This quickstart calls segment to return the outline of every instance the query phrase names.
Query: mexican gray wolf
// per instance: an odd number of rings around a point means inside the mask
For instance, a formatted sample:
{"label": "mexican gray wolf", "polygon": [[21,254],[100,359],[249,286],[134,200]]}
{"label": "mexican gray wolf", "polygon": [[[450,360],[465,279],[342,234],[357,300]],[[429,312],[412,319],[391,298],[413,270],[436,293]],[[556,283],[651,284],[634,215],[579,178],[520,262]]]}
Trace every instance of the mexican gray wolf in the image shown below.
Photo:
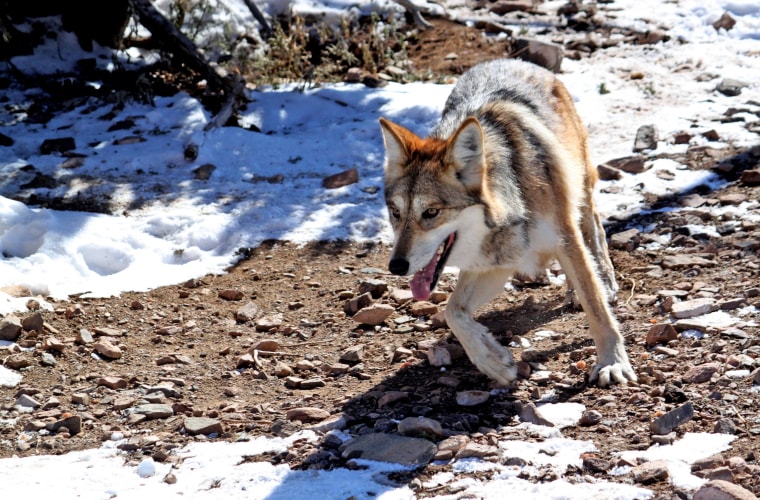
{"label": "mexican gray wolf", "polygon": [[605,231],[593,201],[593,189],[599,175],[590,160],[586,132],[567,89],[552,73],[525,61],[499,60],[479,64],[461,76],[446,102],[441,119],[429,137],[424,138],[382,117],[380,121],[386,151],[384,167],[385,198],[395,238],[388,267],[394,275],[411,276],[410,287],[416,300],[426,300],[435,288],[445,264],[460,268],[459,278],[445,310],[446,321],[473,364],[482,372],[503,386],[517,378],[517,366],[510,351],[483,325],[472,319],[476,310],[504,290],[505,283],[514,275],[537,276],[556,257],[566,276],[569,289],[585,311],[598,356],[589,380],[603,386],[637,380],[609,303],[615,302],[618,287],[607,247]]}

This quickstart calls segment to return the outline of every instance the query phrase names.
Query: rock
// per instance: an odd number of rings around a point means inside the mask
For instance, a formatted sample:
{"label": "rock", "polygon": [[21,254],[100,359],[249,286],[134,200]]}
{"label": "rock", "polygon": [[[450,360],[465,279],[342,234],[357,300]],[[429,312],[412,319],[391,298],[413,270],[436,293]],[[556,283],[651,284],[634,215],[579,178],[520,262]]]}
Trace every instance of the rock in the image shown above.
{"label": "rock", "polygon": [[365,345],[363,344],[357,344],[346,349],[340,356],[339,360],[344,363],[353,364],[361,362],[363,358],[363,354]]}
{"label": "rock", "polygon": [[465,435],[455,435],[447,438],[438,443],[438,450],[435,456],[435,460],[449,460],[453,457],[470,442],[470,438]]}
{"label": "rock", "polygon": [[237,322],[242,323],[254,320],[259,310],[258,306],[254,301],[249,301],[237,310],[235,314],[235,318]]}
{"label": "rock", "polygon": [[697,316],[701,316],[715,311],[719,309],[719,306],[715,299],[709,298],[699,298],[695,299],[674,303],[671,310],[671,315],[676,318],[679,319],[691,318]]}
{"label": "rock", "polygon": [[421,467],[428,464],[437,451],[436,445],[425,439],[381,433],[372,433],[360,436],[346,443],[342,456],[347,459],[358,458],[400,464],[413,467]]}
{"label": "rock", "polygon": [[731,97],[737,96],[741,94],[742,89],[747,86],[747,83],[732,79],[727,79],[722,80],[717,86],[716,90],[724,95]]}
{"label": "rock", "polygon": [[653,150],[657,149],[657,144],[659,137],[657,127],[654,125],[643,125],[638,128],[635,139],[633,148],[633,152],[639,152],[647,150]]}
{"label": "rock", "polygon": [[601,164],[597,166],[597,170],[599,175],[599,179],[604,181],[613,180],[618,180],[622,178],[622,171],[607,164]]}
{"label": "rock", "polygon": [[582,460],[583,468],[593,473],[605,473],[614,466],[613,465],[612,462],[603,459],[592,455],[584,454]]}
{"label": "rock", "polygon": [[712,377],[721,367],[720,363],[715,362],[711,362],[695,366],[688,370],[682,377],[683,382],[693,384],[703,383],[709,381]]}
{"label": "rock", "polygon": [[44,321],[42,314],[38,312],[35,312],[23,318],[22,323],[21,321],[23,330],[36,332],[40,333],[43,329]]}
{"label": "rock", "polygon": [[266,352],[274,352],[279,351],[280,345],[278,341],[273,339],[261,339],[248,350],[252,355],[255,351]]}
{"label": "rock", "polygon": [[282,324],[283,320],[283,316],[280,312],[275,314],[263,317],[256,321],[255,327],[257,331],[264,332],[273,330],[279,328]]}
{"label": "rock", "polygon": [[641,241],[640,232],[637,228],[632,228],[610,236],[610,245],[612,248],[624,250],[630,252],[636,249]]}
{"label": "rock", "polygon": [[651,326],[646,337],[646,345],[651,346],[658,344],[666,344],[671,341],[678,339],[678,334],[675,328],[671,324],[663,323],[661,324],[656,324]]}
{"label": "rock", "polygon": [[229,301],[237,301],[241,300],[246,295],[242,291],[233,289],[226,289],[218,291],[218,296],[223,299]]}
{"label": "rock", "polygon": [[221,434],[223,431],[223,427],[221,421],[213,418],[203,417],[186,417],[183,422],[183,425],[187,434],[193,436],[201,434],[205,435],[214,434]]}
{"label": "rock", "polygon": [[735,424],[732,419],[728,418],[722,418],[716,421],[713,429],[713,433],[728,434],[732,435],[736,434],[737,429]]}
{"label": "rock", "polygon": [[57,362],[55,358],[51,353],[47,352],[43,352],[40,357],[40,363],[42,366],[46,366],[50,367],[58,365],[57,364]]}
{"label": "rock", "polygon": [[409,310],[410,314],[417,317],[424,316],[433,316],[439,312],[439,308],[434,304],[430,302],[426,301],[418,301],[411,304]]}
{"label": "rock", "polygon": [[393,288],[390,293],[390,299],[397,304],[401,305],[413,300],[413,295],[411,290],[406,290],[397,288]]}
{"label": "rock", "polygon": [[148,420],[170,418],[174,413],[172,406],[167,404],[153,403],[136,405],[135,407],[131,408],[130,413],[145,416]]}
{"label": "rock", "polygon": [[208,163],[206,163],[192,170],[195,179],[204,181],[209,179],[213,173],[216,169],[215,165]]}
{"label": "rock", "polygon": [[45,139],[40,147],[40,153],[43,155],[48,155],[54,153],[63,153],[72,150],[76,148],[74,137],[61,137],[63,138]]}
{"label": "rock", "polygon": [[40,407],[42,405],[38,401],[28,394],[21,394],[16,400],[16,405],[22,407],[35,409]]}
{"label": "rock", "polygon": [[0,340],[5,341],[15,341],[19,336],[22,330],[22,322],[18,317],[12,314],[9,314],[0,321]]}
{"label": "rock", "polygon": [[377,401],[377,405],[378,409],[382,409],[384,407],[394,402],[408,399],[409,393],[405,391],[386,391]]}
{"label": "rock", "polygon": [[654,419],[650,424],[650,429],[653,434],[662,435],[668,434],[684,423],[690,420],[694,416],[693,403],[688,402]]}
{"label": "rock", "polygon": [[520,404],[520,409],[518,416],[521,421],[549,427],[555,427],[554,423],[553,423],[542,416],[534,403],[528,403],[526,404]]}
{"label": "rock", "polygon": [[456,401],[458,405],[463,406],[474,406],[482,404],[488,401],[490,397],[490,393],[486,391],[472,390],[467,391],[456,392]]}
{"label": "rock", "polygon": [[498,457],[499,453],[499,449],[495,446],[487,445],[474,442],[470,442],[456,453],[456,459],[469,458],[476,458],[485,459]]}
{"label": "rock", "polygon": [[450,351],[443,346],[437,345],[433,345],[428,348],[426,352],[428,361],[431,366],[437,367],[450,366],[452,363],[452,359]]}
{"label": "rock", "polygon": [[757,500],[757,497],[750,491],[738,485],[722,480],[711,480],[704,484],[694,493],[693,500]]}
{"label": "rock", "polygon": [[716,30],[723,29],[727,31],[731,30],[735,25],[736,21],[728,12],[724,12],[720,18],[712,23],[712,25]]}
{"label": "rock", "polygon": [[109,359],[120,359],[122,355],[122,352],[120,348],[111,343],[108,339],[104,338],[100,339],[92,345],[93,351]]}
{"label": "rock", "polygon": [[662,267],[666,269],[674,269],[674,270],[698,266],[701,267],[715,267],[715,262],[702,257],[690,254],[675,254],[665,256],[662,261]]}
{"label": "rock", "polygon": [[359,294],[361,295],[369,293],[372,298],[377,299],[381,298],[388,290],[388,286],[387,282],[381,280],[375,279],[363,279],[359,284]]}
{"label": "rock", "polygon": [[322,186],[326,189],[334,189],[357,183],[359,180],[359,174],[357,168],[353,168],[325,177],[322,182]]}
{"label": "rock", "polygon": [[352,298],[346,301],[344,305],[344,311],[347,316],[353,316],[360,310],[371,305],[372,303],[372,295],[368,292]]}
{"label": "rock", "polygon": [[351,318],[358,323],[375,326],[383,323],[395,310],[392,306],[384,304],[372,304],[359,310]]}
{"label": "rock", "polygon": [[113,337],[120,337],[123,335],[123,331],[112,328],[104,327],[97,327],[93,330],[96,335],[102,336]]}
{"label": "rock", "polygon": [[531,12],[534,8],[534,4],[533,0],[497,0],[492,3],[487,3],[487,7],[489,11],[497,15],[503,15],[510,12],[520,11],[521,12]]}
{"label": "rock", "polygon": [[51,336],[42,341],[41,348],[47,351],[62,352],[65,348],[65,344],[57,338]]}
{"label": "rock", "polygon": [[92,334],[88,329],[82,328],[78,331],[76,340],[78,344],[87,345],[93,343],[94,339]]}
{"label": "rock", "polygon": [[592,426],[598,424],[603,419],[603,415],[599,411],[595,410],[588,410],[583,412],[579,421],[579,425],[584,426]]}
{"label": "rock", "polygon": [[126,380],[122,378],[113,376],[108,376],[97,379],[96,385],[100,386],[104,386],[110,389],[116,390],[125,388],[129,385]]}
{"label": "rock", "polygon": [[623,157],[607,161],[606,165],[621,171],[633,174],[642,173],[652,166],[650,165],[646,165],[644,156],[638,155]]}
{"label": "rock", "polygon": [[746,185],[754,186],[760,184],[760,169],[754,169],[750,170],[746,170],[741,173],[740,182]]}
{"label": "rock", "polygon": [[52,423],[46,424],[45,428],[51,432],[58,432],[64,428],[67,429],[70,435],[75,435],[81,432],[81,427],[82,421],[81,416],[75,415],[74,416],[70,416]]}
{"label": "rock", "polygon": [[15,142],[12,138],[4,134],[0,133],[0,147],[8,147],[12,146]]}
{"label": "rock", "polygon": [[634,481],[641,484],[648,484],[666,480],[669,476],[668,465],[666,461],[662,460],[654,460],[637,466],[632,469],[632,473]]}
{"label": "rock", "polygon": [[23,353],[19,353],[17,354],[13,354],[7,357],[4,361],[4,365],[12,369],[17,370],[28,367],[32,364],[30,357],[31,353],[27,354]]}
{"label": "rock", "polygon": [[397,430],[398,434],[404,436],[424,436],[422,435],[432,436],[431,435],[440,437],[445,435],[441,424],[436,420],[424,417],[408,417],[403,419],[398,423]]}
{"label": "rock", "polygon": [[515,38],[513,46],[513,51],[512,56],[516,58],[528,61],[545,68],[555,73],[559,72],[564,55],[564,51],[562,46],[551,43],[547,43],[532,39],[524,38]]}

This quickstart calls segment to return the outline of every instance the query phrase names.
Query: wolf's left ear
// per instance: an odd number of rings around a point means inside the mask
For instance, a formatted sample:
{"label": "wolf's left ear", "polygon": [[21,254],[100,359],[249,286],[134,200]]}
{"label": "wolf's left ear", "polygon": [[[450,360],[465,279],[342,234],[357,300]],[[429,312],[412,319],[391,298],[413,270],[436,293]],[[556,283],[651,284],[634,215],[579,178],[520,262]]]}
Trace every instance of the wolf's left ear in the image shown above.
{"label": "wolf's left ear", "polygon": [[385,164],[384,166],[386,178],[394,178],[402,175],[401,166],[407,164],[409,152],[406,145],[408,136],[413,136],[413,133],[401,126],[381,117],[380,121],[386,153]]}
{"label": "wolf's left ear", "polygon": [[451,138],[448,152],[450,161],[455,165],[457,177],[466,187],[478,191],[482,190],[482,185],[485,163],[483,137],[483,131],[477,119],[471,116],[465,120]]}

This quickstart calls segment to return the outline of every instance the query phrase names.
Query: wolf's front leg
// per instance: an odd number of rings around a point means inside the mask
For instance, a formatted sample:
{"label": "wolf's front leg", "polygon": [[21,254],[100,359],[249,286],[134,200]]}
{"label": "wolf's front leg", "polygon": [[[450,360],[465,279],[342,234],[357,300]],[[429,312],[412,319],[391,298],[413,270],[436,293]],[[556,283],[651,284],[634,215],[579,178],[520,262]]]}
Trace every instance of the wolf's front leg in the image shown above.
{"label": "wolf's front leg", "polygon": [[503,385],[507,385],[517,377],[517,366],[510,351],[499,343],[487,328],[472,318],[473,313],[481,306],[503,291],[504,285],[510,273],[502,269],[492,269],[484,272],[462,271],[455,290],[449,300],[445,314],[448,325],[462,345],[470,360],[481,372]]}

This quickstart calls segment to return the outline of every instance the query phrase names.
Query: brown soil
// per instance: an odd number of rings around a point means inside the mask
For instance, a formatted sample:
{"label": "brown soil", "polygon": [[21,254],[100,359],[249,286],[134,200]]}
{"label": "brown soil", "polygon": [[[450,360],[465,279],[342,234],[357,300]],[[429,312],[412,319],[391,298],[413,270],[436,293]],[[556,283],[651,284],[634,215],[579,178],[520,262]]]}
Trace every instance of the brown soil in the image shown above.
{"label": "brown soil", "polygon": [[[656,292],[675,288],[724,300],[739,298],[754,305],[760,285],[760,266],[753,246],[739,243],[760,240],[760,228],[748,222],[739,232],[718,239],[684,234],[676,216],[665,213],[640,217],[639,221],[656,225],[656,233],[677,233],[685,252],[709,255],[718,266],[654,272],[666,251],[611,250],[622,289],[616,310],[632,362],[640,378],[638,383],[601,389],[587,384],[588,371],[595,361],[585,315],[567,306],[563,287],[533,284],[503,293],[479,312],[477,318],[492,329],[503,344],[519,344],[519,338],[530,338],[541,364],[553,374],[549,379],[519,379],[510,390],[496,393],[483,405],[462,408],[455,401],[457,391],[489,389],[490,382],[464,357],[455,358],[444,374],[458,385],[443,383],[441,369],[428,364],[425,347],[432,340],[457,345],[448,328],[435,326],[426,316],[401,325],[393,320],[410,314],[411,303],[396,305],[385,294],[379,301],[393,304],[397,311],[380,327],[361,326],[343,313],[346,296],[358,293],[362,280],[379,278],[391,288],[408,288],[408,280],[386,273],[388,246],[321,241],[302,248],[283,242],[269,242],[251,250],[227,275],[204,277],[192,285],[167,286],[145,293],[126,293],[116,299],[74,299],[43,315],[47,326],[42,333],[24,332],[18,342],[40,347],[30,354],[21,387],[0,390],[0,418],[19,418],[15,426],[0,427],[0,457],[59,453],[98,446],[116,429],[134,437],[134,460],[146,454],[165,460],[170,449],[194,439],[181,432],[185,415],[208,416],[223,421],[224,432],[214,440],[235,440],[241,435],[282,435],[303,426],[286,418],[289,408],[316,407],[350,416],[347,431],[355,435],[372,430],[394,432],[394,421],[420,414],[439,421],[448,431],[464,433],[484,443],[503,426],[513,425],[518,402],[529,403],[554,392],[558,401],[579,402],[602,413],[602,423],[564,429],[567,437],[592,440],[599,450],[598,457],[615,462],[617,451],[650,447],[649,423],[654,417],[691,400],[696,415],[676,432],[713,432],[716,421],[728,417],[735,425],[737,438],[726,455],[740,457],[755,467],[760,395],[748,380],[733,381],[720,374],[731,367],[725,362],[743,353],[758,360],[756,327],[745,328],[748,340],[712,332],[702,340],[677,339],[668,344],[678,355],[660,355],[643,342],[651,324],[670,321]],[[436,29],[422,35],[410,52],[417,68],[428,67],[439,73],[457,73],[490,56],[502,56],[507,47],[482,40],[479,33],[454,23],[435,21]],[[158,398],[174,406],[174,417],[142,422],[113,407],[115,400],[171,380],[179,393]],[[24,446],[17,447],[18,434],[38,421],[58,421],[66,412],[83,416],[83,428],[78,434],[38,435]],[[111,339],[124,352],[120,360],[94,360],[91,346],[76,341],[81,328],[94,333],[105,327],[122,334]],[[344,465],[334,454],[327,462],[312,459],[318,449],[307,446],[279,458],[295,467]],[[686,384],[680,379],[690,367],[711,361],[721,363],[719,375],[701,384]],[[22,415],[12,409],[19,393],[28,393],[49,408]],[[240,358],[265,338],[277,341],[276,354],[267,356],[260,352],[252,367]],[[41,365],[42,343],[52,335],[64,343],[61,352],[54,352],[56,366]],[[733,473],[735,482],[760,494],[760,476],[756,468]],[[722,193],[701,193],[711,204],[728,191],[758,199],[758,188],[733,183]],[[307,389],[291,387],[287,378],[276,373],[286,364],[298,378],[323,382]],[[361,363],[340,367],[340,358],[345,349],[362,344]],[[254,321],[236,321],[236,311],[251,300],[259,309]],[[407,397],[378,409],[377,398],[392,391],[406,391]],[[128,381],[125,389],[108,389],[97,382],[107,375]],[[442,469],[430,466],[398,480],[412,482]],[[281,324],[263,332],[257,321],[281,314]],[[537,330],[552,330],[556,335],[536,343],[532,340]],[[449,292],[455,284],[455,277],[445,275],[439,288]],[[672,487],[662,482],[647,486],[669,496]],[[70,401],[77,392],[90,396],[83,406]],[[399,347],[411,349],[411,356],[393,359]],[[241,292],[234,301],[220,297],[222,291]],[[136,439],[146,429],[159,440]],[[608,479],[606,473],[584,470],[588,474]],[[519,360],[524,349],[515,346],[512,351]],[[443,57],[456,52],[454,61]]]}

